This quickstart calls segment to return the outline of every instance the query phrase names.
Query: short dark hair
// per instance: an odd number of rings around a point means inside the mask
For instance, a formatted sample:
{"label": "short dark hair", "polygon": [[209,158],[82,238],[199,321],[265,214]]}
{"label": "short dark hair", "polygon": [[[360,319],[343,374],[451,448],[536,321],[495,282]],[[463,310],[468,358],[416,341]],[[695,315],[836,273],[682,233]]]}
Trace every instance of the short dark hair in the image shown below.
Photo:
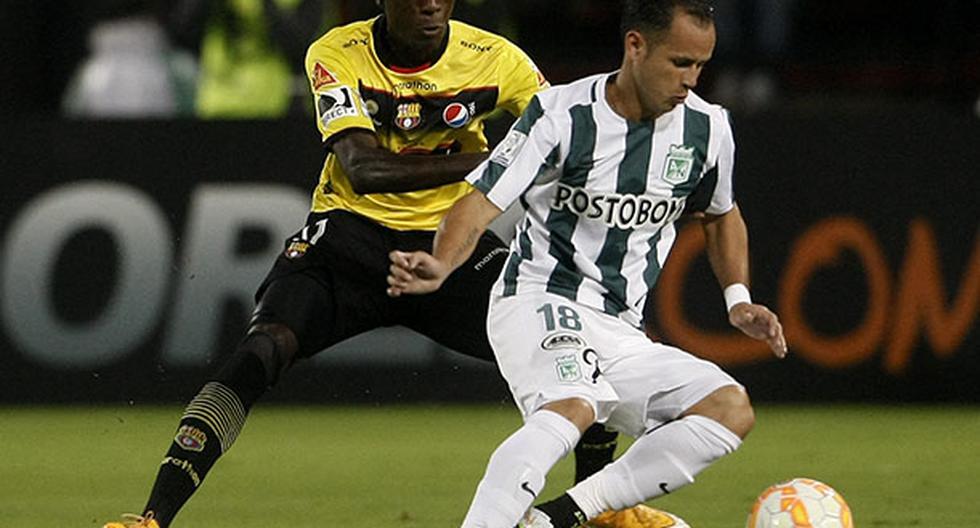
{"label": "short dark hair", "polygon": [[670,28],[676,8],[708,24],[714,23],[714,7],[706,0],[622,0],[621,36],[625,36],[628,31],[635,30],[656,39]]}

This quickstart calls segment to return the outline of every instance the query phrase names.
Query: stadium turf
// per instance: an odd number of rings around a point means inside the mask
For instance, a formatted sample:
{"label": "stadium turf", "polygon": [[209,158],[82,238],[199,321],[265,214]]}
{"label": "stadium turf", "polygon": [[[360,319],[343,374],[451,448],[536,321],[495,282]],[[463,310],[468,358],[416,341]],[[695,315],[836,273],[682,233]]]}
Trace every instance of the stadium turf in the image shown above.
{"label": "stadium turf", "polygon": [[[362,527],[367,528],[457,528],[492,449],[520,423],[517,413],[509,404],[477,406],[313,407],[257,406],[239,439],[177,519],[176,528]],[[851,504],[857,527],[980,527],[980,407],[758,406],[756,428],[741,450],[705,471],[695,484],[650,504],[679,514],[695,528],[741,527],[755,495],[772,482],[795,476],[810,476],[835,486]],[[121,513],[140,509],[181,411],[179,407],[0,407],[0,528],[97,527]],[[545,496],[550,497],[571,481],[572,468],[566,459],[551,474]]]}

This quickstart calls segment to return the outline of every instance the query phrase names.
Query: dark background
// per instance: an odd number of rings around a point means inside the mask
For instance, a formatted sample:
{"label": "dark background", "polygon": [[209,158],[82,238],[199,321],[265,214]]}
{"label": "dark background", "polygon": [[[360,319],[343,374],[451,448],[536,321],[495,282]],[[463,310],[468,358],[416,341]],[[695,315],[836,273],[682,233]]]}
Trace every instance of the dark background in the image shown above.
{"label": "dark background", "polygon": [[[762,72],[769,74],[779,96],[768,103],[795,104],[873,104],[882,100],[936,103],[960,112],[970,112],[980,94],[980,3],[975,0],[937,0],[932,2],[867,0],[719,0],[719,44],[715,59],[706,71],[701,92],[711,93],[722,74]],[[155,18],[166,28],[174,45],[193,54],[199,51],[199,34],[177,19],[174,11],[181,0],[3,0],[0,4],[0,85],[2,92],[0,115],[58,115],[61,95],[78,65],[89,54],[88,31],[98,22],[144,13]],[[552,82],[559,83],[598,71],[614,69],[619,63],[618,1],[613,0],[457,0],[456,17],[502,33],[515,41],[534,59]],[[378,11],[371,0],[320,0],[316,3],[337,23],[376,15]],[[784,12],[778,30],[764,13]],[[301,40],[310,42],[323,31],[316,28]],[[738,95],[721,102],[738,107]]]}
{"label": "dark background", "polygon": [[[776,53],[753,44],[759,31],[747,30],[735,45],[719,49],[697,91],[732,108],[738,145],[737,195],[751,230],[754,297],[777,309],[789,257],[804,233],[824,221],[841,218],[854,219],[871,232],[888,269],[890,313],[872,355],[855,364],[831,369],[798,352],[783,361],[732,362],[726,365],[760,401],[980,401],[980,334],[977,330],[979,287],[967,278],[980,276],[980,187],[977,182],[980,159],[980,1],[897,2],[797,0],[790,10],[787,33]],[[166,297],[172,303],[177,283],[195,273],[181,259],[194,194],[207,184],[268,183],[307,196],[324,156],[312,119],[300,112],[269,120],[204,121],[185,114],[170,118],[80,119],[63,116],[61,101],[69,80],[87,55],[86,35],[94,23],[145,9],[166,21],[168,3],[23,0],[0,1],[0,212],[0,273],[12,278],[25,271],[9,267],[11,228],[47,193],[86,181],[108,182],[136,190],[165,212],[177,257]],[[220,334],[194,365],[178,367],[160,356],[171,327],[168,307],[138,344],[118,357],[79,368],[56,367],[38,360],[15,339],[8,319],[0,330],[0,403],[185,401],[238,338],[250,308],[247,298],[235,297],[200,317],[221,319]],[[294,368],[268,398],[283,401],[334,402],[504,400],[509,396],[496,371],[396,330],[321,355],[323,359]],[[620,58],[616,2],[603,0],[486,2],[458,2],[458,17],[503,32],[524,48],[554,84],[617,67]],[[924,328],[919,329],[908,368],[895,373],[883,365],[889,339],[897,331],[894,310],[913,223],[925,222],[935,234],[947,312],[964,298],[969,325],[951,352],[939,352]],[[61,249],[46,295],[63,321],[82,328],[96,320],[117,287],[119,252],[111,237],[97,226],[83,226]],[[810,280],[803,303],[811,328],[826,336],[844,335],[861,324],[869,306],[867,270],[854,252],[844,251]],[[698,328],[711,333],[725,328],[722,298],[702,258],[683,282],[684,314]],[[236,247],[244,254],[276,249],[283,235],[243,226]],[[375,14],[373,1],[328,3],[342,21]],[[649,313],[653,328],[661,327],[655,309]],[[753,17],[742,12],[743,25],[751,28]],[[497,123],[490,132],[496,138],[506,123]]]}

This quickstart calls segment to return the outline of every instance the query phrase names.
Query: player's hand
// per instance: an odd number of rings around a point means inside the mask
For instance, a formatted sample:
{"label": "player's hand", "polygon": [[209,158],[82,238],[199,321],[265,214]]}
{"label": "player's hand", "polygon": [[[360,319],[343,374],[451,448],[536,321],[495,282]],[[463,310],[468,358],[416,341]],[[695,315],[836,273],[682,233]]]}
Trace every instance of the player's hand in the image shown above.
{"label": "player's hand", "polygon": [[782,326],[775,314],[763,305],[742,302],[733,306],[729,314],[730,323],[747,335],[753,338],[766,341],[773,353],[780,358],[785,357],[788,351]]}
{"label": "player's hand", "polygon": [[450,272],[449,266],[434,257],[428,253],[420,251],[412,252],[392,251],[389,255],[391,262],[387,279],[389,286],[386,291],[390,297],[398,297],[404,294],[422,294],[437,291]]}

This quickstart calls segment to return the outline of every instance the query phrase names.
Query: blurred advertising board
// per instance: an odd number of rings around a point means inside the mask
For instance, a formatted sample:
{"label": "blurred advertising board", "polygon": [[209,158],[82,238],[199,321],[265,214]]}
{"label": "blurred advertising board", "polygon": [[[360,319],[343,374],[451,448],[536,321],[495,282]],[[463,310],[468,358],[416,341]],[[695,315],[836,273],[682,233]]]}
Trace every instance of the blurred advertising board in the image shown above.
{"label": "blurred advertising board", "polygon": [[[282,247],[282,240],[301,226],[324,152],[312,125],[301,122],[58,122],[2,123],[0,227],[0,403],[75,402],[179,402],[189,397],[237,342],[252,307],[252,293]],[[760,400],[980,401],[980,202],[980,121],[925,111],[887,112],[756,115],[735,119],[738,146],[737,197],[750,228],[754,297],[780,314],[790,342],[791,357],[778,362],[761,346],[727,329],[721,294],[711,275],[696,222],[685,225],[647,307],[650,330],[662,339],[724,365]],[[272,400],[313,402],[505,400],[508,391],[493,367],[453,353],[404,329],[391,328],[358,337],[295,367],[269,395]]]}

